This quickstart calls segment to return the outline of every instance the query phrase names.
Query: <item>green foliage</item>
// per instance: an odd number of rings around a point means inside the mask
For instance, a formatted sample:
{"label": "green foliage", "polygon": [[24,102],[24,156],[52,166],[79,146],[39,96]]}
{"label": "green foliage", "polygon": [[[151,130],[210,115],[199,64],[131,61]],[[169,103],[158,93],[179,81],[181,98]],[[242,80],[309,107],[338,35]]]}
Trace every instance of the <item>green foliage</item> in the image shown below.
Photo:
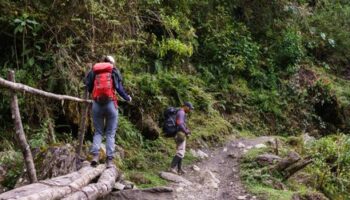
{"label": "green foliage", "polygon": [[306,33],[309,33],[306,39],[307,47],[309,48],[309,52],[319,60],[328,62],[332,63],[331,67],[339,72],[341,72],[345,69],[343,64],[348,62],[349,54],[350,34],[346,27],[349,27],[349,21],[347,20],[350,16],[350,5],[348,1],[340,1],[322,0],[315,5],[313,15],[304,20],[307,22],[304,28]]}
{"label": "green foliage", "polygon": [[280,98],[280,94],[276,91],[257,90],[252,94],[251,101],[251,105],[255,105],[257,107],[258,111],[268,113],[273,113],[275,116],[280,117],[283,115],[282,109],[283,107],[286,103],[281,100]]}
{"label": "green foliage", "polygon": [[189,57],[192,55],[193,51],[193,47],[190,45],[185,44],[180,41],[181,40],[175,39],[165,39],[167,40],[162,40],[159,45],[159,53],[158,53],[160,58],[163,58],[168,52],[172,51],[181,56],[184,56]]}
{"label": "green foliage", "polygon": [[[225,87],[228,83],[232,83],[235,76],[240,75],[257,76],[260,72],[258,68],[259,50],[259,46],[253,41],[247,28],[242,24],[233,22],[229,17],[229,15],[223,7],[217,7],[219,15],[210,15],[210,19],[204,26],[206,32],[201,42],[203,43],[198,54],[199,62],[203,63],[200,69],[204,74],[209,72],[213,76],[206,76],[209,80],[206,82],[218,82]],[[222,26],[217,26],[218,22]]]}
{"label": "green foliage", "polygon": [[0,154],[0,165],[7,169],[7,173],[5,175],[5,179],[0,183],[5,187],[10,189],[14,188],[15,185],[22,172],[22,167],[24,163],[23,160],[22,155],[20,152],[16,151],[14,146],[12,144],[6,143],[8,144],[2,144],[7,146],[6,151],[1,151]]}
{"label": "green foliage", "polygon": [[286,200],[290,200],[294,192],[287,190],[280,190],[274,189],[270,183],[277,181],[281,181],[281,178],[272,176],[269,172],[268,167],[262,167],[255,161],[256,157],[262,154],[266,153],[270,153],[271,150],[268,148],[264,148],[260,149],[253,149],[248,151],[244,156],[242,162],[240,174],[243,181],[244,180],[245,184],[248,188],[249,191],[259,196],[269,199],[274,199],[278,200],[281,199]]}
{"label": "green foliage", "polygon": [[119,115],[118,121],[118,125],[117,142],[123,146],[128,146],[132,144],[143,144],[143,138],[139,130],[129,121],[123,116],[121,115]]}
{"label": "green foliage", "polygon": [[[46,148],[49,142],[50,133],[49,132],[49,127],[50,123],[54,123],[52,119],[45,119],[38,129],[30,130],[30,127],[26,126],[25,127],[27,135],[31,135],[30,136],[28,141],[31,148]],[[72,139],[71,140],[72,142]]]}
{"label": "green foliage", "polygon": [[203,89],[204,84],[202,80],[196,77],[188,75],[178,73],[170,72],[160,72],[153,75],[149,74],[145,74],[134,77],[128,77],[128,79],[132,79],[133,83],[130,84],[135,85],[134,92],[140,94],[144,99],[138,99],[141,107],[146,110],[156,107],[159,109],[163,109],[169,105],[176,106],[180,106],[186,101],[190,101],[196,105],[197,109],[208,112],[210,112],[212,108],[213,101],[213,97],[205,91]]}
{"label": "green foliage", "polygon": [[314,178],[314,187],[319,188],[331,199],[346,199],[350,194],[349,174],[350,166],[350,157],[349,153],[350,149],[350,138],[346,135],[340,134],[338,135],[328,136],[320,139],[315,142],[309,147],[307,151],[314,159],[314,164],[310,167],[308,171]]}
{"label": "green foliage", "polygon": [[[225,137],[237,129],[254,134],[285,134],[327,129],[321,117],[315,112],[314,104],[337,100],[345,111],[337,113],[345,118],[349,113],[349,92],[348,69],[350,46],[349,32],[350,3],[342,0],[297,1],[283,0],[261,1],[229,0],[190,0],[167,1],[153,0],[131,1],[102,1],[94,0],[83,3],[77,1],[59,0],[53,2],[41,1],[18,1],[2,0],[0,7],[0,25],[2,29],[0,33],[0,76],[6,77],[8,69],[16,69],[16,81],[56,93],[81,96],[83,92],[83,77],[90,68],[89,63],[96,63],[101,56],[108,53],[116,57],[118,67],[123,70],[124,85],[133,98],[132,108],[140,108],[142,117],[146,115],[157,121],[166,106],[179,106],[185,101],[191,101],[197,109],[188,118],[193,135],[189,139],[189,144],[196,144],[201,140],[211,143],[225,142]],[[141,185],[147,186],[165,184],[157,175],[158,171],[167,168],[174,150],[174,141],[162,138],[156,141],[144,141],[140,132],[133,123],[135,118],[127,106],[122,105],[123,113],[129,113],[128,117],[120,115],[117,143],[126,149],[126,158],[119,163],[122,170],[146,173],[145,178],[152,181]],[[76,126],[80,115],[77,104],[54,102],[18,93],[21,112],[31,146],[38,147],[47,145],[48,123],[38,123],[42,113],[42,107],[50,107],[53,120],[59,125],[62,118]],[[314,176],[318,178],[315,184],[331,195],[343,194],[342,190],[350,179],[342,173],[334,175],[333,166],[347,169],[347,159],[344,153],[347,147],[337,139],[332,140],[327,138],[327,142],[318,145],[330,150],[319,155]],[[0,94],[0,124],[3,140],[12,140],[12,121],[9,106],[9,93],[2,90]],[[249,157],[250,165],[246,178],[256,186],[256,191],[271,193],[271,198],[279,197],[286,198],[291,195],[289,191],[284,193],[262,185],[255,176],[261,176],[260,180],[271,178],[257,168]],[[298,72],[299,67],[325,70],[321,75],[327,78],[315,83]],[[57,133],[58,141],[72,142],[74,133]],[[14,162],[17,168],[9,174],[12,186],[22,164]],[[313,82],[296,91],[289,85],[293,81],[300,83]],[[334,156],[336,161],[333,165],[320,157]],[[5,143],[1,142],[3,152],[11,148]],[[190,156],[186,156],[186,164],[194,160]],[[322,167],[327,168],[322,176]],[[324,179],[321,185],[319,176]]]}
{"label": "green foliage", "polygon": [[282,68],[282,70],[288,74],[295,72],[297,68],[298,69],[296,65],[300,62],[304,55],[304,51],[302,43],[302,37],[300,32],[299,34],[296,30],[290,29],[286,29],[282,34],[281,38],[277,41],[276,50],[275,49],[276,54],[275,59],[278,66]]}

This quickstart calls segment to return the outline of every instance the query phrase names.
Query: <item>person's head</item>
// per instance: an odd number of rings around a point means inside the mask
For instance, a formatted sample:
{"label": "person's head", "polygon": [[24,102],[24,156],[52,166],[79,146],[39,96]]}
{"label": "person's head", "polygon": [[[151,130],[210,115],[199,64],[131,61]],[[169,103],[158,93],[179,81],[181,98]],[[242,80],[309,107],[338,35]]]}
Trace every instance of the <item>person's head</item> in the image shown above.
{"label": "person's head", "polygon": [[193,103],[188,102],[185,102],[183,106],[184,111],[187,113],[191,112],[194,108],[192,104]]}
{"label": "person's head", "polygon": [[104,56],[102,60],[104,62],[108,62],[112,64],[114,67],[115,65],[115,60],[113,56],[107,55],[108,56]]}

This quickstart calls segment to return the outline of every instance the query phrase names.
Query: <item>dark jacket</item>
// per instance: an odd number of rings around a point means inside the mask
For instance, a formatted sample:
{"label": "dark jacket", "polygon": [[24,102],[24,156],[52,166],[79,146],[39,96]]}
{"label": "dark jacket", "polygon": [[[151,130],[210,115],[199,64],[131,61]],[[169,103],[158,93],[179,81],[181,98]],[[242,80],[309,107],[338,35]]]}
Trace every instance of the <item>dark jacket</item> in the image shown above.
{"label": "dark jacket", "polygon": [[[129,95],[126,93],[122,84],[122,77],[119,70],[115,68],[113,68],[112,75],[114,85],[116,90],[121,97],[127,101],[130,101]],[[85,80],[85,84],[90,94],[91,94],[93,90],[95,77],[95,73],[91,70],[88,74]]]}

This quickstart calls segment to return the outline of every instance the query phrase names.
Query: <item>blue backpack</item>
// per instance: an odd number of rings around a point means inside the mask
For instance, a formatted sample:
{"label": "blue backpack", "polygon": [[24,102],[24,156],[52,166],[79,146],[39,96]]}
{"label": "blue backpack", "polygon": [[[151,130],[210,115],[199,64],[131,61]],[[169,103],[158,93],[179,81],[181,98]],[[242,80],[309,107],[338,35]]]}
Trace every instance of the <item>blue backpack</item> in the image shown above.
{"label": "blue backpack", "polygon": [[164,112],[164,119],[163,130],[165,137],[174,137],[176,134],[178,130],[178,127],[176,123],[176,116],[179,109],[172,107],[168,107]]}

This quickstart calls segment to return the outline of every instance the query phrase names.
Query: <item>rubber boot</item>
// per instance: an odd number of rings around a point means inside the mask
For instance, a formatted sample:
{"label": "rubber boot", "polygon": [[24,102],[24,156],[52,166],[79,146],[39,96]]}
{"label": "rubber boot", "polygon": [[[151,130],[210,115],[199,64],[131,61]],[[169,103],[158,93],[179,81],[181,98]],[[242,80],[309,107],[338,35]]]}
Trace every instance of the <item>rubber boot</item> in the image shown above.
{"label": "rubber boot", "polygon": [[171,166],[169,171],[175,174],[177,174],[177,173],[176,166],[177,168],[179,161],[180,163],[181,158],[179,156],[175,155],[171,163]]}
{"label": "rubber boot", "polygon": [[182,159],[183,161],[182,157],[178,163],[178,174],[182,175],[186,173],[186,171],[182,169]]}

